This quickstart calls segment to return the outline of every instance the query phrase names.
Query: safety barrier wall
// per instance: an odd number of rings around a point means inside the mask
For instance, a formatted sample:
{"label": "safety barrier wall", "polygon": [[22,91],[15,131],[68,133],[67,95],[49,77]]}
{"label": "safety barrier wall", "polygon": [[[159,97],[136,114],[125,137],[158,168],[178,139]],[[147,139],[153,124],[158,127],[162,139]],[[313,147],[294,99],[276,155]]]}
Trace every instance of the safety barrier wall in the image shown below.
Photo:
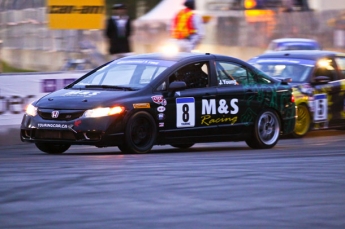
{"label": "safety barrier wall", "polygon": [[20,124],[26,108],[28,104],[51,92],[60,89],[69,84],[87,72],[85,71],[76,71],[74,72],[61,72],[39,73],[5,74],[0,74],[0,146],[5,145],[20,144],[19,132]]}

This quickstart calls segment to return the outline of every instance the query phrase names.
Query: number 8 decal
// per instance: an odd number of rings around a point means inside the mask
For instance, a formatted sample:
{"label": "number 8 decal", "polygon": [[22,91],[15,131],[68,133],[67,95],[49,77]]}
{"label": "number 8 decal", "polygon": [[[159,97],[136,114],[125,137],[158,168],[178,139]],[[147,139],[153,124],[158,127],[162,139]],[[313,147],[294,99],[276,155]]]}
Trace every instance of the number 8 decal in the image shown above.
{"label": "number 8 decal", "polygon": [[326,121],[327,119],[328,106],[327,101],[327,95],[325,94],[316,94],[314,97],[314,120],[315,122],[322,121]]}
{"label": "number 8 decal", "polygon": [[192,97],[187,97],[183,98],[176,98],[176,124],[177,128],[194,127],[195,125],[195,99]]}

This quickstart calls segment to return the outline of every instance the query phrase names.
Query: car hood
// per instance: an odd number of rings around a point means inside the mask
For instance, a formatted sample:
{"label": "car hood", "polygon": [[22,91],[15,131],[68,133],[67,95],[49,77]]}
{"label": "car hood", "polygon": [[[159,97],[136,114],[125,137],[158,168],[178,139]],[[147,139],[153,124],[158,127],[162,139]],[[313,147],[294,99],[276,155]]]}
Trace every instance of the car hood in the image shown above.
{"label": "car hood", "polygon": [[131,95],[136,92],[130,91],[102,90],[88,90],[62,89],[47,95],[38,100],[35,105],[40,108],[63,109],[91,109],[97,107],[103,107],[115,105],[120,103],[123,98]]}

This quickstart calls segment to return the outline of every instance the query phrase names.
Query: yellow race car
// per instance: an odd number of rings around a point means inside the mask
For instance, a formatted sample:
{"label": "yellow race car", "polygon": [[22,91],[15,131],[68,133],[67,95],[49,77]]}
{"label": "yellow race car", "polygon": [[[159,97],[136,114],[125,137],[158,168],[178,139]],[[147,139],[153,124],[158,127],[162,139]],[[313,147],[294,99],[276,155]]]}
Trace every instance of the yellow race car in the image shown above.
{"label": "yellow race car", "polygon": [[262,54],[247,61],[267,74],[272,77],[284,79],[291,78],[290,84],[294,87],[293,95],[294,94],[298,117],[296,121],[295,129],[293,133],[294,137],[302,137],[307,134],[309,130],[335,128],[333,129],[345,128],[345,54],[331,51],[303,50],[305,51],[282,51]]}

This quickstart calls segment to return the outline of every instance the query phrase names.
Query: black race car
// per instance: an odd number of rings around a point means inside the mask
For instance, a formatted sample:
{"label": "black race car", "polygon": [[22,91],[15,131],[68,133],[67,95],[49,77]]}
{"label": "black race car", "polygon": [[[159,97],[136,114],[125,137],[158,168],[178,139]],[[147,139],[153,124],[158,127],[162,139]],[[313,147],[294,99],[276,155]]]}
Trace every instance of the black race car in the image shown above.
{"label": "black race car", "polygon": [[345,128],[345,53],[330,51],[285,51],[262,54],[247,61],[267,74],[273,77],[282,79],[285,78],[291,78],[291,84],[294,88],[294,95],[296,100],[296,104],[298,108],[298,117],[296,123],[296,127],[293,133],[294,137],[302,137],[307,134],[309,130],[317,129],[340,128]]}
{"label": "black race car", "polygon": [[63,89],[47,95],[29,105],[21,123],[21,140],[27,142],[33,142],[41,151],[52,154],[64,153],[71,145],[93,145],[98,147],[117,146],[123,153],[148,153],[154,145],[168,144],[180,148],[188,148],[199,142],[244,141],[252,148],[270,148],[276,145],[281,135],[292,133],[295,123],[295,105],[291,87],[286,82],[269,77],[246,62],[230,57],[210,54],[182,53],[168,56],[164,54],[156,53],[130,56],[110,62],[93,70]]}

